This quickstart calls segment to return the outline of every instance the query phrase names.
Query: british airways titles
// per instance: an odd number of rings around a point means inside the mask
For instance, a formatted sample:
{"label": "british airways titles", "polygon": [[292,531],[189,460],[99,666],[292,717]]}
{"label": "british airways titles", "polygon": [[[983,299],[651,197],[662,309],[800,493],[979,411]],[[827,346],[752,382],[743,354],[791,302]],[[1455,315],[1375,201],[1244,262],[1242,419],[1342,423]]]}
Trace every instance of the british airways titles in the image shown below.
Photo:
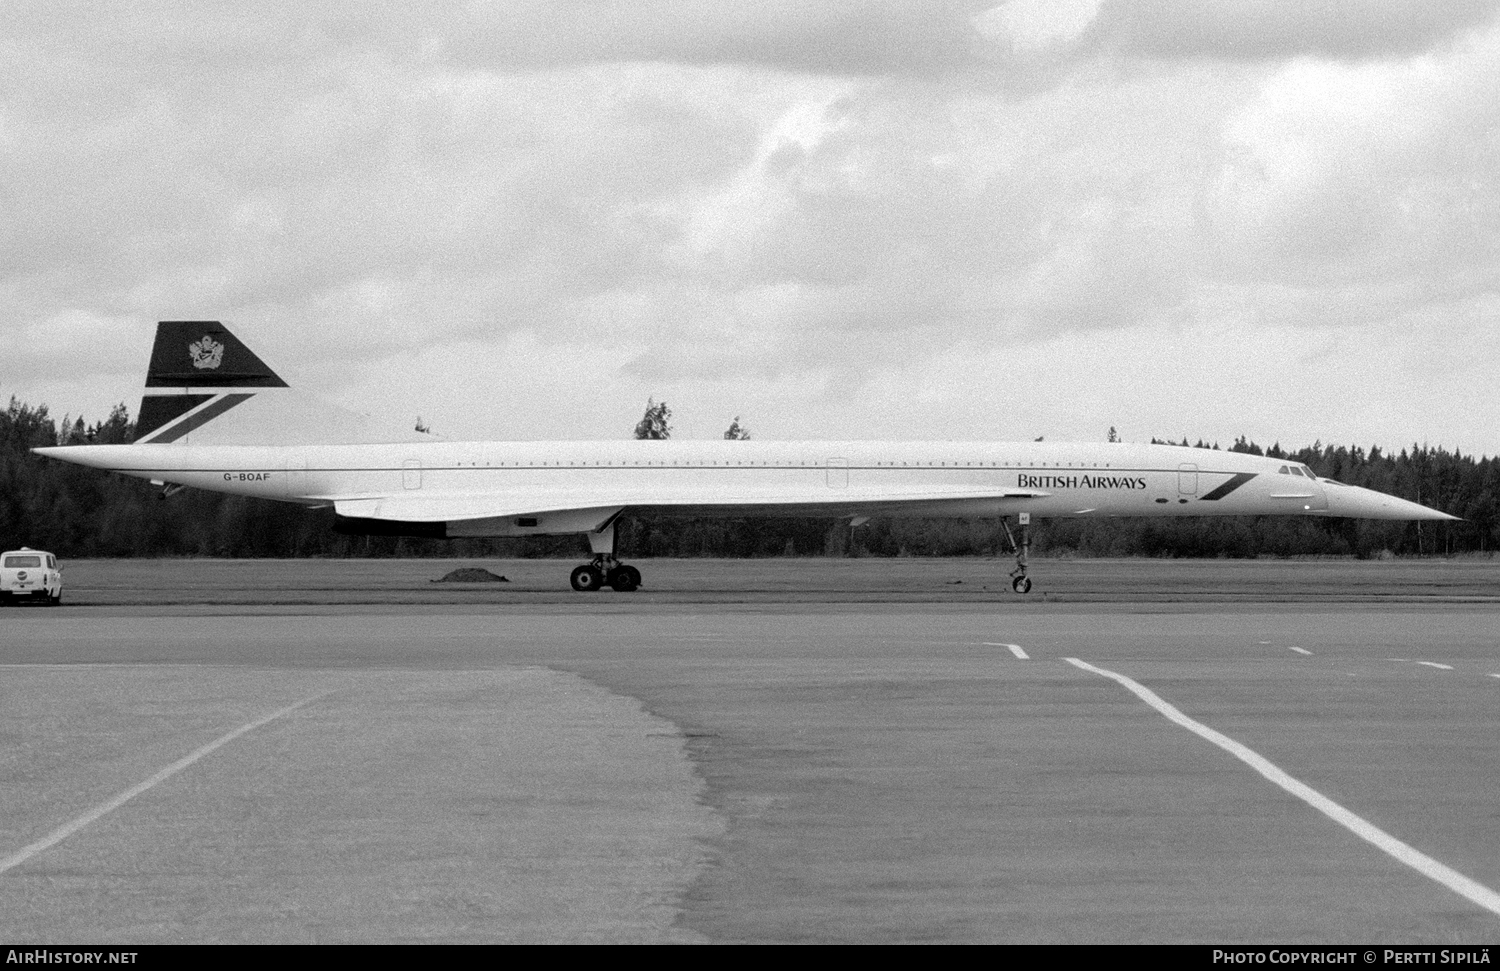
{"label": "british airways titles", "polygon": [[1145,477],[1093,475],[1043,475],[1020,473],[1017,478],[1018,488],[1091,489],[1111,489],[1144,490],[1148,487]]}

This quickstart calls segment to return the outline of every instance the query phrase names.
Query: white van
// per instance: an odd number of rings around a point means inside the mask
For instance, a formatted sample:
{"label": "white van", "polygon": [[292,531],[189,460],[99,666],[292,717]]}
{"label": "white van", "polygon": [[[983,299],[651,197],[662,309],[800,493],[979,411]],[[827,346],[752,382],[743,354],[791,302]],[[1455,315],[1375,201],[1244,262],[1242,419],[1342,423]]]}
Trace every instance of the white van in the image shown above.
{"label": "white van", "polygon": [[24,599],[41,600],[54,606],[61,602],[62,575],[55,556],[51,553],[24,548],[0,554],[0,605],[20,602]]}

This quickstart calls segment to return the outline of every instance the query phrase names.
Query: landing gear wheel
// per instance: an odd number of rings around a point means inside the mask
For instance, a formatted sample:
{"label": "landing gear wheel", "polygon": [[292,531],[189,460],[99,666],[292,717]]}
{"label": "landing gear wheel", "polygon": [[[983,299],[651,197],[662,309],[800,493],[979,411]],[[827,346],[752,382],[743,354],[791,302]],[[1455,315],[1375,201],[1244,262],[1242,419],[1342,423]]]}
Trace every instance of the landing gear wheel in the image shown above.
{"label": "landing gear wheel", "polygon": [[1030,514],[1022,513],[1018,516],[1021,530],[1021,541],[1017,543],[1006,517],[1001,517],[1000,522],[1008,542],[1015,555],[1016,568],[1011,573],[1013,590],[1018,594],[1026,594],[1031,590],[1032,584],[1027,574],[1030,544]]}
{"label": "landing gear wheel", "polygon": [[638,569],[628,565],[621,565],[609,571],[606,582],[618,592],[630,592],[636,590],[640,585],[642,577]]}
{"label": "landing gear wheel", "polygon": [[582,565],[573,570],[570,577],[571,586],[575,591],[590,592],[599,590],[604,585],[604,577],[603,572],[591,565]]}

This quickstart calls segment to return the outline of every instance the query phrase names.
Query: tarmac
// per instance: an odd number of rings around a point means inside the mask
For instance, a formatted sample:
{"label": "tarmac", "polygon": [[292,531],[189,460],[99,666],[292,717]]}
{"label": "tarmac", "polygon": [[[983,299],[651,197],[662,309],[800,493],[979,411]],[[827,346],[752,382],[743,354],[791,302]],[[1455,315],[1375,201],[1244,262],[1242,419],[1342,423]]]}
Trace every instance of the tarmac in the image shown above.
{"label": "tarmac", "polygon": [[[1030,598],[1009,592],[1004,560],[638,561],[647,583],[639,593],[572,593],[564,561],[87,561],[65,565],[64,606],[0,611],[0,940],[6,943],[313,942],[967,942],[1484,944],[1500,939],[1500,722],[1500,561],[1033,561]],[[453,567],[476,565],[511,578],[507,584],[433,584]]]}

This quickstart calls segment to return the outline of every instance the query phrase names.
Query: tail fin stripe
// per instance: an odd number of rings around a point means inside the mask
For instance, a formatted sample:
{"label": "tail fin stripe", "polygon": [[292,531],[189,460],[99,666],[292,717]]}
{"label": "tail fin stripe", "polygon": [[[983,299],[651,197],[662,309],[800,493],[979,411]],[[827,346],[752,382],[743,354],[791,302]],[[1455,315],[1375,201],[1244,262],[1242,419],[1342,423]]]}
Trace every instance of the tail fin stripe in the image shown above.
{"label": "tail fin stripe", "polygon": [[[200,410],[190,414],[183,420],[165,429],[159,434],[149,439],[150,444],[163,444],[172,442],[180,438],[254,396],[248,392],[238,394],[227,394]],[[138,440],[143,444],[148,442],[144,440]]]}
{"label": "tail fin stripe", "polygon": [[142,441],[159,429],[215,397],[212,393],[200,394],[147,395],[143,398],[137,421],[135,441]]}

